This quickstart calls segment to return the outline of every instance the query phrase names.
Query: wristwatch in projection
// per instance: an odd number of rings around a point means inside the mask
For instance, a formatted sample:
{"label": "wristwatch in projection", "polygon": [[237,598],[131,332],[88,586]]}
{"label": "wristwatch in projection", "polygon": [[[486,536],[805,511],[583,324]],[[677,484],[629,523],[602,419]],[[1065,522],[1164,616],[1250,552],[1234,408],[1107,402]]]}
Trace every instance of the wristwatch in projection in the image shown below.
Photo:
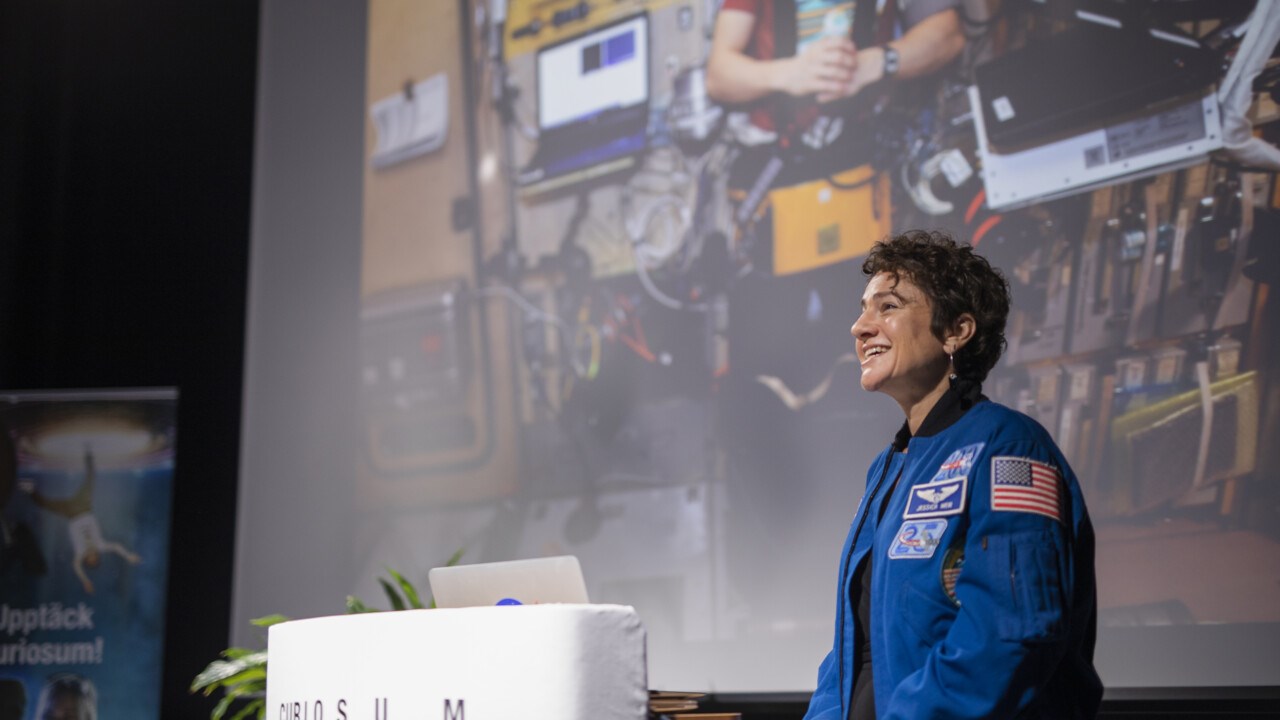
{"label": "wristwatch in projection", "polygon": [[882,73],[884,78],[887,79],[894,77],[897,73],[899,68],[899,56],[898,51],[892,46],[887,44],[882,46],[883,54],[883,69]]}

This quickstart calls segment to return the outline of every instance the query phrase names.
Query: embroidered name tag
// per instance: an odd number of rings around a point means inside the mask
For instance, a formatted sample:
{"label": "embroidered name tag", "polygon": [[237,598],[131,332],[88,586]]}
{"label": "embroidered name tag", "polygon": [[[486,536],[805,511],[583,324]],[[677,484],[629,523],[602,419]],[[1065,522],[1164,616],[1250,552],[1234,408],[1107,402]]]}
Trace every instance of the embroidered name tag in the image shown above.
{"label": "embroidered name tag", "polygon": [[889,559],[927,559],[933,556],[948,525],[948,521],[944,518],[923,520],[908,520],[902,524],[888,552]]}
{"label": "embroidered name tag", "polygon": [[937,480],[912,487],[903,517],[907,519],[954,515],[963,512],[967,487],[967,477],[962,476],[953,479]]}

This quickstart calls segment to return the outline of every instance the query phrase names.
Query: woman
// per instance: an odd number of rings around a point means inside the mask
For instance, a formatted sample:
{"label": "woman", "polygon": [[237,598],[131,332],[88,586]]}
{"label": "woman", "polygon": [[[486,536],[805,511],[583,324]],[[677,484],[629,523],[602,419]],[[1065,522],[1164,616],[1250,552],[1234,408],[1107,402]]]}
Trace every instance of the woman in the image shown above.
{"label": "woman", "polygon": [[1009,300],[1007,281],[984,259],[942,234],[913,231],[876,244],[862,267],[869,280],[853,330],[863,389],[882,392],[896,400],[907,418],[891,445],[871,464],[865,492],[842,552],[834,647],[823,662],[806,719],[1089,718],[1096,714],[1102,687],[1092,664],[1096,623],[1092,530],[1076,478],[1047,432],[1031,418],[987,400],[980,386],[1002,353]]}

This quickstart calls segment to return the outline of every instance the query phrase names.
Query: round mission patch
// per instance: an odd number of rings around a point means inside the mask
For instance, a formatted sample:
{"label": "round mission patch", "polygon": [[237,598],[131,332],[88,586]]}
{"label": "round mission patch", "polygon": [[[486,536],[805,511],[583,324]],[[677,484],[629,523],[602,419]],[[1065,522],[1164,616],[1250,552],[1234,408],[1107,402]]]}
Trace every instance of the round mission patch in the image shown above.
{"label": "round mission patch", "polygon": [[943,558],[941,569],[941,582],[944,592],[950,600],[958,606],[961,604],[956,595],[955,591],[956,583],[964,563],[964,549],[962,545],[949,548]]}

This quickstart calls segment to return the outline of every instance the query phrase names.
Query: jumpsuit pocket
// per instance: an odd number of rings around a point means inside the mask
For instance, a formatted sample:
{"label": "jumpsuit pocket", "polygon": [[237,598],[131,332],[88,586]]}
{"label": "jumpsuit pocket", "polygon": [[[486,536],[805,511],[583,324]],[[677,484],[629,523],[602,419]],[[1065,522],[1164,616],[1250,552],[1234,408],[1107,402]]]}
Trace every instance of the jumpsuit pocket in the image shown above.
{"label": "jumpsuit pocket", "polygon": [[958,612],[958,607],[946,599],[939,587],[926,589],[919,588],[909,581],[904,581],[899,589],[896,601],[895,622],[900,620],[905,623],[920,642],[920,647],[926,649],[931,648],[944,638],[953,623]]}
{"label": "jumpsuit pocket", "polygon": [[1018,533],[1005,536],[990,536],[988,552],[992,552],[993,567],[1007,580],[1007,587],[1002,588],[999,582],[992,584],[1004,612],[997,619],[997,632],[1000,640],[1015,642],[1041,642],[1059,639],[1065,633],[1062,543],[1057,533],[1048,530]]}

